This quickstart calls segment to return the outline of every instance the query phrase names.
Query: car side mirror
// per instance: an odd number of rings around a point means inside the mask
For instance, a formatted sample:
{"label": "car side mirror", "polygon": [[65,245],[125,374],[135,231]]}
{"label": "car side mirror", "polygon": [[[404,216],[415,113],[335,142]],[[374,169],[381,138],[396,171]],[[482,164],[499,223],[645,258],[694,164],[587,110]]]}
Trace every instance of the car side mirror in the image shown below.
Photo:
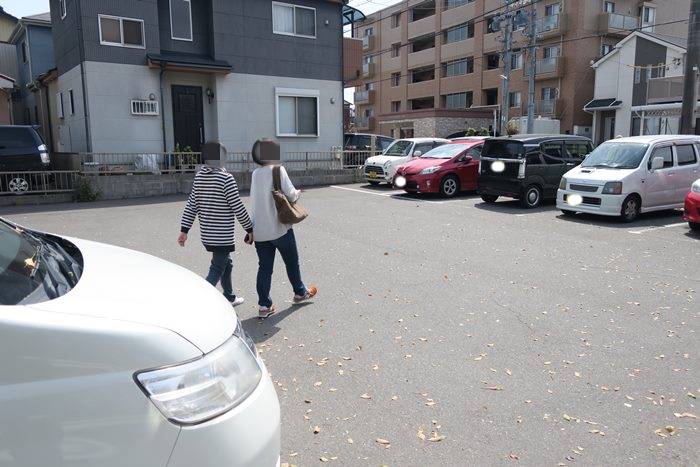
{"label": "car side mirror", "polygon": [[466,155],[460,158],[460,162],[466,163],[470,163],[473,159],[473,157],[468,155]]}
{"label": "car side mirror", "polygon": [[662,156],[657,156],[652,159],[651,168],[652,171],[657,170],[663,168],[664,164],[664,160]]}
{"label": "car side mirror", "polygon": [[412,157],[421,157],[422,155],[422,151],[418,150],[416,150],[415,152],[414,150]]}

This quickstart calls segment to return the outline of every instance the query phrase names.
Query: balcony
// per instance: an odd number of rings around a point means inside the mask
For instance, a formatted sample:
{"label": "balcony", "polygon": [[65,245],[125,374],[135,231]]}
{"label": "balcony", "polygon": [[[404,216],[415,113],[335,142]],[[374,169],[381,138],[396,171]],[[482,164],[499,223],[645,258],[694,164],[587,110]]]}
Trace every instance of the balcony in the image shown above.
{"label": "balcony", "polygon": [[363,78],[370,78],[375,75],[376,69],[375,64],[373,63],[363,63],[362,70],[362,74]]}
{"label": "balcony", "polygon": [[483,48],[484,52],[488,52],[500,50],[502,49],[503,45],[501,41],[501,34],[494,32],[495,33],[490,33],[483,35]]}
{"label": "balcony", "polygon": [[431,64],[435,62],[435,48],[433,47],[416,52],[412,52],[408,54],[408,67],[412,68],[423,65]]}
{"label": "balcony", "polygon": [[373,49],[375,46],[375,37],[374,35],[371,35],[367,36],[363,36],[362,39],[362,47],[363,51],[367,51]]}
{"label": "balcony", "polygon": [[[564,73],[564,57],[558,56],[560,57],[554,57],[536,60],[536,67],[535,80],[541,80],[561,77]],[[523,79],[525,80],[529,79],[529,62],[524,69]]]}
{"label": "balcony", "polygon": [[626,36],[634,29],[639,27],[639,18],[635,16],[630,16],[614,13],[601,13],[599,20],[599,33],[613,35],[622,37]]}
{"label": "balcony", "polygon": [[545,16],[535,21],[535,25],[539,39],[565,34],[566,31],[565,22],[565,17],[559,14]]}
{"label": "balcony", "polygon": [[[542,116],[554,116],[558,114],[561,108],[561,99],[548,99],[546,100],[540,100],[535,102],[535,114]],[[523,112],[526,116],[527,112],[527,102],[524,106]]]}
{"label": "balcony", "polygon": [[417,37],[423,35],[434,33],[436,28],[435,21],[435,16],[430,16],[428,17],[414,21],[408,23],[408,37],[411,38]]}
{"label": "balcony", "polygon": [[361,130],[370,130],[376,126],[376,117],[372,116],[368,117],[369,116],[355,116],[355,128]]}
{"label": "balcony", "polygon": [[[647,88],[647,104],[663,103],[668,102],[682,102],[683,98],[684,76],[674,76],[672,77],[652,78],[648,81]],[[700,96],[700,84],[698,86],[699,91],[698,96]]]}
{"label": "balcony", "polygon": [[376,90],[363,90],[361,91],[356,91],[354,94],[354,104],[366,104],[374,102],[375,98]]}
{"label": "balcony", "polygon": [[413,99],[430,97],[435,94],[437,86],[437,82],[434,80],[425,81],[416,83],[411,83],[407,85],[406,95],[409,100]]}

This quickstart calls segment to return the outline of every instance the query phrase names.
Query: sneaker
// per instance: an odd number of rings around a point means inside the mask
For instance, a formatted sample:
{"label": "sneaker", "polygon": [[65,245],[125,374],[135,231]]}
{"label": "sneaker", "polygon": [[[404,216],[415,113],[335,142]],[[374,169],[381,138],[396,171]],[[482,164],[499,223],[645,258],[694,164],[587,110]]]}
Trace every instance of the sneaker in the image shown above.
{"label": "sneaker", "polygon": [[258,313],[259,318],[264,319],[275,314],[276,313],[276,309],[273,304],[272,306],[268,307],[260,307],[259,310],[259,315]]}
{"label": "sneaker", "polygon": [[244,303],[245,301],[246,300],[242,297],[236,297],[234,300],[230,301],[231,305],[234,307],[235,307]]}
{"label": "sneaker", "polygon": [[317,294],[318,290],[315,286],[313,286],[306,290],[308,291],[303,295],[295,295],[293,299],[294,303],[299,303],[312,299]]}

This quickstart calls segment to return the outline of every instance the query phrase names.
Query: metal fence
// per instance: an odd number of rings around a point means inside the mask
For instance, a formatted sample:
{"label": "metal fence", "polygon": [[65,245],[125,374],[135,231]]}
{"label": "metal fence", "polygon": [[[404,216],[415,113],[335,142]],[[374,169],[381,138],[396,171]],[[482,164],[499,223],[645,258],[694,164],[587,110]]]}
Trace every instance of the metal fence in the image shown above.
{"label": "metal fence", "polygon": [[109,174],[148,173],[152,174],[171,173],[182,173],[195,171],[197,166],[201,164],[201,154],[194,152],[171,152],[167,153],[80,153],[80,171],[86,174]]}
{"label": "metal fence", "polygon": [[18,171],[16,172],[0,172],[0,195],[44,194],[57,193],[68,193],[73,191],[76,178],[80,173],[77,171],[39,171],[35,172],[25,171]]}

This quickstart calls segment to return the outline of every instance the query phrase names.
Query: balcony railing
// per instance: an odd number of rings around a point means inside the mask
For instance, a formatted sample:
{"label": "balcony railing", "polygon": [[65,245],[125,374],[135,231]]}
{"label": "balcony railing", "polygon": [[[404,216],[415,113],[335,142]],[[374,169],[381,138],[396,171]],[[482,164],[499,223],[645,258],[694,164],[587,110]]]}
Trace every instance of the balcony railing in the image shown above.
{"label": "balcony railing", "polygon": [[374,74],[375,70],[375,64],[373,63],[363,63],[362,71],[363,77],[368,78],[372,76]]}
{"label": "balcony railing", "polygon": [[375,43],[374,39],[374,35],[371,35],[367,36],[363,36],[362,38],[362,42],[363,50],[368,50],[373,48]]}
{"label": "balcony railing", "polygon": [[355,119],[355,127],[358,129],[364,129],[368,130],[368,129],[372,128],[374,121],[374,117],[372,116],[356,116]]}
{"label": "balcony railing", "polygon": [[557,99],[548,99],[546,100],[541,100],[536,102],[536,113],[542,115],[554,115],[556,112],[557,103]]}
{"label": "balcony railing", "polygon": [[361,91],[356,91],[354,94],[354,102],[357,103],[366,103],[371,102],[374,98],[374,90],[359,90]]}
{"label": "balcony railing", "polygon": [[535,25],[538,35],[545,35],[549,33],[560,33],[561,25],[561,15],[556,14],[554,15],[544,16],[544,17],[536,21]]}
{"label": "balcony railing", "polygon": [[[650,104],[665,102],[682,101],[683,98],[684,76],[674,76],[672,77],[651,78],[648,82],[647,87],[647,103]],[[700,83],[697,88],[700,90]]]}
{"label": "balcony railing", "polygon": [[[551,78],[561,76],[563,69],[564,58],[559,56],[542,59],[538,59],[536,62],[536,79]],[[524,71],[525,71],[523,79],[528,79],[530,66],[527,64]]]}
{"label": "balcony railing", "polygon": [[604,33],[626,35],[634,29],[639,27],[639,18],[635,16],[630,16],[614,13],[602,13],[599,20],[599,32]]}

